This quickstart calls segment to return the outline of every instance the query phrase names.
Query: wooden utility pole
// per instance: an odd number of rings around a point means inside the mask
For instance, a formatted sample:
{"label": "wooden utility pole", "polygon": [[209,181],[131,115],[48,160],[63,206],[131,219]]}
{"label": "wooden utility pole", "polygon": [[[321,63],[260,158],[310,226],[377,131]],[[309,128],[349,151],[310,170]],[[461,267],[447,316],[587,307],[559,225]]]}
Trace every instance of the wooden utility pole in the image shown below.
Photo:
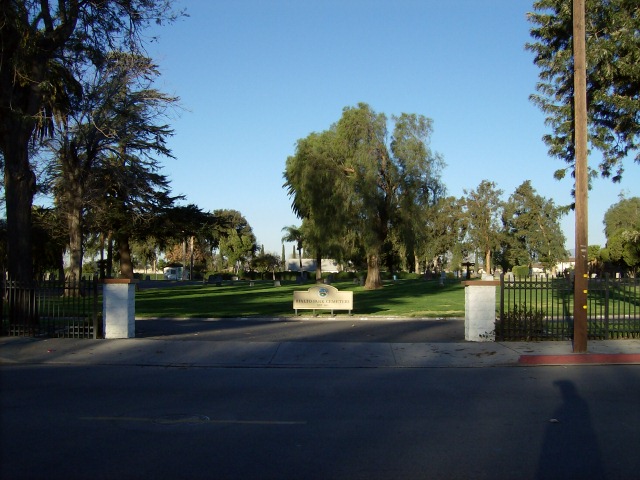
{"label": "wooden utility pole", "polygon": [[588,272],[588,169],[587,150],[588,146],[587,131],[586,67],[585,0],[573,0],[573,44],[574,66],[574,106],[575,156],[575,272],[574,295],[574,330],[573,349],[574,353],[587,352],[587,306]]}

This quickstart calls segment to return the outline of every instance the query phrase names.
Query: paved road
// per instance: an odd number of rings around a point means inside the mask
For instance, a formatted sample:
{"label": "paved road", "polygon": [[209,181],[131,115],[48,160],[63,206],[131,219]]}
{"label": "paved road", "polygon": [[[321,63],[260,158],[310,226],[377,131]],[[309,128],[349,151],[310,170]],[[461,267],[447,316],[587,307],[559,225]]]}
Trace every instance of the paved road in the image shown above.
{"label": "paved road", "polygon": [[636,479],[640,464],[637,448],[640,442],[640,366],[511,367],[415,369],[303,367],[283,368],[161,367],[126,365],[37,365],[2,366],[0,477],[4,480],[19,479],[367,479],[568,479]]}
{"label": "paved road", "polygon": [[[520,362],[521,358],[555,357],[572,351],[569,342],[497,343],[446,342],[459,336],[460,321],[269,321],[159,320],[138,322],[138,338],[118,340],[85,340],[0,338],[0,479],[26,479],[348,479],[618,479],[637,478],[640,462],[637,451],[640,440],[640,365],[568,365],[531,367]],[[639,357],[640,340],[590,343],[590,356],[575,355],[572,359]]]}

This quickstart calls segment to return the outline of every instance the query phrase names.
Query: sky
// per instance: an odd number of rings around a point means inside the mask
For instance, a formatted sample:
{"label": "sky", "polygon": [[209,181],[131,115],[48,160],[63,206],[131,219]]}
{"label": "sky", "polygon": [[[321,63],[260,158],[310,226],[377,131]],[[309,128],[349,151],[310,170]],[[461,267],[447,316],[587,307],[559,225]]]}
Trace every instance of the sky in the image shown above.
{"label": "sky", "polygon": [[[177,0],[177,8],[185,8],[189,16],[148,32],[160,38],[148,46],[148,52],[159,65],[161,76],[156,86],[166,93],[179,96],[181,107],[170,121],[175,133],[168,145],[176,158],[165,160],[163,173],[170,178],[173,192],[206,211],[231,208],[241,212],[268,253],[282,254],[282,228],[302,223],[291,211],[291,200],[282,186],[286,159],[295,153],[296,140],[327,129],[340,118],[343,108],[363,102],[388,116],[414,112],[434,120],[430,149],[442,155],[446,164],[441,176],[449,195],[460,197],[486,179],[495,182],[506,198],[528,179],[538,194],[560,205],[571,204],[572,178],[556,181],[552,173],[566,164],[549,156],[541,137],[550,132],[539,109],[528,98],[535,90],[539,72],[524,44],[531,41],[526,13],[532,10],[532,0],[191,0]],[[596,179],[589,194],[589,245],[605,245],[602,220],[607,209],[624,197],[639,195],[640,166],[628,160],[622,182],[614,185],[609,179]],[[561,220],[567,248],[574,249],[575,216],[571,213]],[[590,166],[598,165],[595,153],[590,159]],[[292,250],[291,243],[286,245],[287,257]]]}

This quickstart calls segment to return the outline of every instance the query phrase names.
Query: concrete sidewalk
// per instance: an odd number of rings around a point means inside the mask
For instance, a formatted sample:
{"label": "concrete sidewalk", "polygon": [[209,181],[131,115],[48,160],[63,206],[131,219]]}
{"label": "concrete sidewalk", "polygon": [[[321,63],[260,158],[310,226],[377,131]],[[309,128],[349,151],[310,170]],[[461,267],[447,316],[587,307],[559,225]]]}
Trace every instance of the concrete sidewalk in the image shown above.
{"label": "concrete sidewalk", "polygon": [[440,343],[324,342],[283,341],[279,342],[222,341],[224,342],[165,339],[82,340],[70,339],[40,339],[3,336],[0,340],[0,365],[44,364],[49,365],[121,365],[177,367],[246,367],[269,368],[287,367],[378,368],[464,368],[539,365],[628,364],[640,364],[640,340],[589,341],[587,354],[573,354],[571,342],[486,342],[482,343],[464,342]]}

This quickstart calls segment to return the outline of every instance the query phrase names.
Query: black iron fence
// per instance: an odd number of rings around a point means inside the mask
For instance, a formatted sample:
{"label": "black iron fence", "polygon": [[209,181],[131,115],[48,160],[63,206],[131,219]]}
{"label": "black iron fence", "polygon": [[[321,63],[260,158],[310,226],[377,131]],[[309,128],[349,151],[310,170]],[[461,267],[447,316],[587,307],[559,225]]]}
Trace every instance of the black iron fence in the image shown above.
{"label": "black iron fence", "polygon": [[75,338],[98,338],[102,336],[101,313],[101,301],[98,294],[98,279],[74,281],[50,281],[31,283],[3,280],[2,285],[2,308],[0,312],[1,334],[11,336],[41,336]]}
{"label": "black iron fence", "polygon": [[[496,340],[566,340],[573,338],[573,283],[570,277],[549,277],[543,276],[518,278],[502,275],[500,284],[499,315],[496,325]],[[640,281],[636,278],[614,278],[605,277],[589,279],[588,287],[588,306],[587,311],[588,339],[597,339],[640,338]]]}

